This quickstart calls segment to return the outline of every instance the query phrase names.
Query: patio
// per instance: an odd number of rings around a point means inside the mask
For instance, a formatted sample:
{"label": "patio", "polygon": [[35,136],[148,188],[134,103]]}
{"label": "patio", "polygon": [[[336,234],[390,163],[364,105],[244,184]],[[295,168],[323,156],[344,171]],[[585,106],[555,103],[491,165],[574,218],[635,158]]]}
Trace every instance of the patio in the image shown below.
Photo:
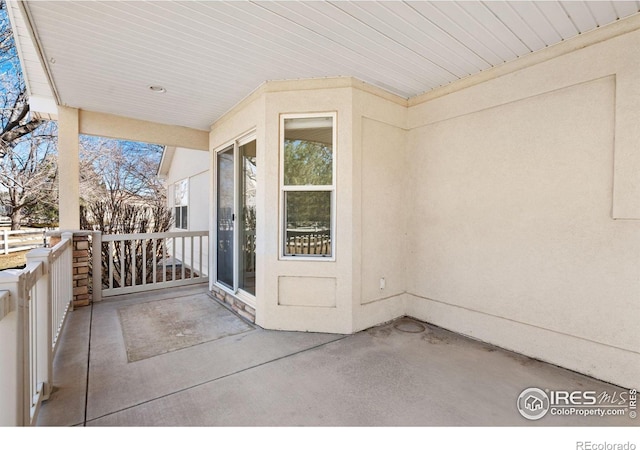
{"label": "patio", "polygon": [[[269,331],[243,321],[209,298],[205,284],[115,297],[71,312],[64,330],[54,364],[54,388],[50,399],[42,405],[38,420],[40,426],[464,426],[621,426],[634,424],[628,417],[609,417],[547,416],[537,421],[525,420],[516,410],[516,400],[523,389],[530,387],[571,390],[620,391],[618,387],[554,366],[475,341],[445,330],[405,318],[351,335]],[[213,316],[225,326],[209,325],[219,331],[176,350],[172,339],[164,343],[155,340],[149,348],[137,347],[126,317],[135,308],[156,308],[191,302],[200,302],[199,318],[206,321]],[[164,318],[174,336],[197,334],[198,324],[183,325],[191,319]]]}

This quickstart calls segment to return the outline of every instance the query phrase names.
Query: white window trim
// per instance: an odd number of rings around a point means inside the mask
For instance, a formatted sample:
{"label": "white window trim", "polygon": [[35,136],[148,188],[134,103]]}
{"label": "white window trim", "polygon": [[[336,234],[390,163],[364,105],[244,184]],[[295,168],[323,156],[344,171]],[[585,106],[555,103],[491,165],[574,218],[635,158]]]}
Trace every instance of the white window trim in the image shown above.
{"label": "white window trim", "polygon": [[[280,114],[279,129],[279,187],[280,191],[279,212],[279,259],[285,261],[302,261],[325,262],[332,262],[336,261],[336,234],[337,216],[336,199],[337,151],[337,112],[333,111],[310,113],[292,113]],[[317,118],[328,117],[332,117],[332,184],[319,186],[313,185],[294,185],[284,186],[284,151],[285,119],[310,118]],[[288,191],[326,191],[331,191],[331,256],[326,256],[300,255],[294,256],[285,254],[284,247],[286,232],[285,209],[285,193]]]}
{"label": "white window trim", "polygon": [[[173,198],[174,220],[174,228],[181,230],[189,230],[190,223],[190,207],[189,203],[190,193],[190,179],[191,178],[187,177],[176,181],[173,184]],[[187,207],[187,228],[183,228],[177,224],[175,210],[178,207]],[[186,204],[176,204],[177,185],[186,181]],[[182,224],[182,219],[180,224]],[[181,212],[182,215],[182,209]]]}

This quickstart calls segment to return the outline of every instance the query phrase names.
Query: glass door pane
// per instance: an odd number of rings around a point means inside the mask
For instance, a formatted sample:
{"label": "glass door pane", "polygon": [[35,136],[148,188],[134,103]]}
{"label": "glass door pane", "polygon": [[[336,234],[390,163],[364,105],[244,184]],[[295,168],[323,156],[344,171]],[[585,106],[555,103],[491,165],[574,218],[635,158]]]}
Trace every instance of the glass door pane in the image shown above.
{"label": "glass door pane", "polygon": [[242,215],[242,221],[240,231],[240,250],[239,248],[240,268],[239,273],[240,277],[238,287],[255,296],[256,250],[256,177],[257,173],[256,160],[256,142],[253,141],[239,147],[240,153],[240,190],[241,188],[240,196]]}
{"label": "glass door pane", "polygon": [[235,217],[234,206],[234,147],[228,149],[217,153],[217,257],[217,281],[224,284],[234,290],[234,221]]}

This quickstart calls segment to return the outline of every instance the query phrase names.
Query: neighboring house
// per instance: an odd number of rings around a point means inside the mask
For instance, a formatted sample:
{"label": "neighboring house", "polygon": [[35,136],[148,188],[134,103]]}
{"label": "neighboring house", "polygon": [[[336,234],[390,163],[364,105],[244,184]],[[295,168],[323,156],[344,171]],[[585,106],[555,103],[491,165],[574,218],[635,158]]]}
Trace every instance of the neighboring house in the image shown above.
{"label": "neighboring house", "polygon": [[[158,171],[158,175],[163,182],[167,190],[167,205],[172,211],[174,220],[170,231],[209,231],[209,226],[210,156],[209,152],[178,147],[171,147],[167,146],[164,150]],[[202,261],[203,271],[208,273],[209,259],[208,243],[200,249],[199,245],[193,248],[194,260],[198,262]],[[182,262],[191,260],[191,240],[186,240],[184,250],[189,254],[189,258],[184,258],[180,242],[176,243],[175,251],[171,256]],[[199,267],[193,268],[188,268],[200,271]]]}
{"label": "neighboring house", "polygon": [[78,132],[205,150],[209,157],[201,172],[182,170],[192,157],[174,160],[168,180],[188,197],[170,195],[190,231],[204,210],[210,212],[210,289],[235,300],[242,313],[268,329],[352,333],[406,314],[468,336],[630,388],[640,379],[640,126],[640,19],[637,2],[550,2],[527,2],[91,2],[22,2],[10,6],[33,111],[55,115],[59,120],[61,227],[77,228],[77,191],[70,179],[76,176]]}

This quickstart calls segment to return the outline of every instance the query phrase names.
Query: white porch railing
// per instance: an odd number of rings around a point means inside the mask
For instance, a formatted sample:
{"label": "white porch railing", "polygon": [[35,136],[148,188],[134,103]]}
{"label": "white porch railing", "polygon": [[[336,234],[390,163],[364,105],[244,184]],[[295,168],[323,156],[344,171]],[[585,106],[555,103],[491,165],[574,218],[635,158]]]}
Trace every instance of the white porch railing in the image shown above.
{"label": "white porch railing", "polygon": [[22,251],[45,246],[45,236],[46,230],[4,230],[0,232],[0,252],[6,255],[12,252]]}
{"label": "white porch railing", "polygon": [[192,232],[172,232],[160,233],[103,235],[99,232],[94,232],[92,237],[93,273],[93,300],[97,301],[104,297],[150,290],[208,282],[208,231],[194,231]]}
{"label": "white porch railing", "polygon": [[63,233],[61,242],[52,249],[34,249],[27,254],[27,266],[22,270],[7,270],[0,272],[0,341],[1,345],[0,360],[0,426],[35,425],[41,402],[50,396],[53,379],[53,360],[61,331],[69,310],[72,306],[72,262],[73,246],[71,233]]}

